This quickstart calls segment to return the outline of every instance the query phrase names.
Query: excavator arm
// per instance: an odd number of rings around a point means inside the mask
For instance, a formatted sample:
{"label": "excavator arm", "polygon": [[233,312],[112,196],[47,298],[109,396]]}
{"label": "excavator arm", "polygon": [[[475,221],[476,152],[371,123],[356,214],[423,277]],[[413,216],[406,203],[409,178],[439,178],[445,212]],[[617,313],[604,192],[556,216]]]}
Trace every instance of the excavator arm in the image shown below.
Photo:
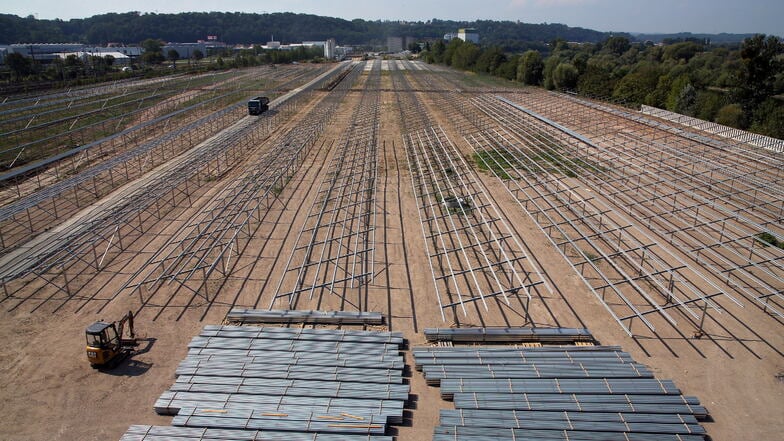
{"label": "excavator arm", "polygon": [[[121,344],[121,346],[135,346],[138,344],[135,337],[134,322],[134,316],[132,311],[130,311],[117,322],[117,329]],[[128,339],[124,338],[124,333],[126,324],[127,324],[129,337]]]}

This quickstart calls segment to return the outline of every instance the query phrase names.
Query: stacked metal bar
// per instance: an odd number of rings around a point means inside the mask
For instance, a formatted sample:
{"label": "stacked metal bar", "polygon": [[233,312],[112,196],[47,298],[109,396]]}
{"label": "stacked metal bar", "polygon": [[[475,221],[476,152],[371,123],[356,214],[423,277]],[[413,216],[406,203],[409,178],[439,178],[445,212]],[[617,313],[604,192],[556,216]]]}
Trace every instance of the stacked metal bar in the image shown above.
{"label": "stacked metal bar", "polygon": [[440,385],[442,398],[454,401],[454,410],[443,409],[440,413],[440,424],[435,430],[433,440],[438,441],[479,441],[499,439],[551,440],[684,440],[695,441],[704,439],[705,431],[698,421],[707,417],[707,412],[696,397],[684,397],[671,380],[657,380],[646,366],[634,362],[629,354],[616,347],[596,346],[506,347],[439,347],[413,348],[416,369],[423,371],[429,385]]}
{"label": "stacked metal bar", "polygon": [[369,325],[378,325],[383,324],[383,317],[381,313],[373,312],[339,311],[297,310],[262,310],[238,308],[234,308],[228,313],[227,320],[234,322],[259,324],[264,323],[281,323],[288,324],[295,323],[318,324],[346,324]]}
{"label": "stacked metal bar", "polygon": [[403,407],[409,395],[409,386],[403,382],[404,361],[399,351],[404,342],[401,333],[347,330],[225,326],[206,326],[190,343],[188,356],[177,367],[175,383],[153,405],[158,414],[175,415],[171,427],[134,426],[123,436],[122,441],[250,440],[321,441],[345,440],[392,441],[385,435],[388,424],[402,424]]}
{"label": "stacked metal bar", "polygon": [[120,441],[217,441],[221,440],[244,441],[392,441],[392,436],[355,435],[314,433],[301,433],[261,430],[247,430],[200,428],[133,425],[129,428]]}
{"label": "stacked metal bar", "polygon": [[427,342],[449,341],[453,342],[490,343],[536,342],[550,344],[572,344],[578,342],[595,342],[588,329],[580,328],[519,328],[491,327],[489,328],[428,328],[424,331]]}

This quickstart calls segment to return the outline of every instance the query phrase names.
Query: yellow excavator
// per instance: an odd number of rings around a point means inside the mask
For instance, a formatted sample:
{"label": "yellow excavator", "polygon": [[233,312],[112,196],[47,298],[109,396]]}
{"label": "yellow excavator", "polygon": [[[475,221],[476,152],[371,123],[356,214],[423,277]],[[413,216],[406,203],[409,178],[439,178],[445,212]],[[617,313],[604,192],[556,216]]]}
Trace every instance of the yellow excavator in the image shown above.
{"label": "yellow excavator", "polygon": [[[86,350],[88,360],[93,368],[110,368],[115,366],[120,361],[132,353],[134,349],[139,343],[135,336],[134,329],[133,313],[130,311],[118,321],[109,323],[110,322],[99,321],[94,323],[87,327],[86,332]],[[124,331],[127,323],[130,338],[124,338]]]}

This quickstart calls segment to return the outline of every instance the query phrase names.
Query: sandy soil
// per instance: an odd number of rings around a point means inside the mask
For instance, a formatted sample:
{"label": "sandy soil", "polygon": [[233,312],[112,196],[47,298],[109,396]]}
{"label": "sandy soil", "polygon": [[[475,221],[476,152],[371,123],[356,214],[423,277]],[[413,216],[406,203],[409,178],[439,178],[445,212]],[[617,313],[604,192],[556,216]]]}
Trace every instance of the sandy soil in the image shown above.
{"label": "sandy soil", "polygon": [[[248,157],[216,181],[208,181],[190,202],[165,211],[160,219],[150,217],[149,237],[139,237],[99,271],[82,268],[83,288],[69,296],[54,288],[63,278],[55,275],[30,281],[10,298],[0,298],[0,401],[0,440],[117,440],[131,424],[169,424],[171,417],[157,416],[151,407],[159,395],[173,383],[175,367],[185,355],[187,343],[203,325],[221,323],[231,306],[267,308],[283,273],[335,149],[335,142],[348,125],[360,93],[350,92],[322,136],[270,208],[226,280],[207,281],[216,291],[206,297],[176,282],[159,284],[153,292],[122,288],[129,278],[194,216],[210,204],[218,190],[253,164],[253,158],[273,146],[275,135],[261,141]],[[557,294],[539,300],[535,321],[549,325],[588,327],[602,344],[618,345],[654,370],[660,379],[673,379],[686,395],[697,395],[715,420],[703,424],[714,441],[778,439],[784,426],[784,383],[778,377],[784,370],[784,357],[759,342],[747,341],[753,352],[717,331],[713,337],[722,345],[663,333],[660,340],[628,337],[499,181],[486,173],[476,173],[475,180],[489,196],[545,275]],[[443,322],[435,297],[414,191],[401,137],[400,112],[388,77],[382,73],[376,191],[375,276],[370,284],[344,294],[348,297],[364,296],[363,309],[385,313],[389,329],[403,332],[411,347],[424,343],[423,328],[451,326],[454,316]],[[84,327],[98,319],[117,320],[130,309],[138,313],[136,326],[143,350],[110,372],[92,370],[85,359]],[[410,351],[404,352],[412,371],[410,382],[414,399],[405,424],[395,430],[401,440],[430,440],[440,409],[450,407],[413,367]],[[471,154],[454,121],[425,92],[419,95],[427,110],[467,159]],[[472,310],[468,317],[459,317],[462,325],[504,324],[509,310],[494,302],[488,310]],[[759,309],[727,310],[769,334],[780,334],[780,325],[765,318]],[[349,309],[338,295],[326,295],[312,301],[300,300],[298,308]],[[314,93],[311,105],[324,95]],[[281,131],[299,122],[295,117]]]}

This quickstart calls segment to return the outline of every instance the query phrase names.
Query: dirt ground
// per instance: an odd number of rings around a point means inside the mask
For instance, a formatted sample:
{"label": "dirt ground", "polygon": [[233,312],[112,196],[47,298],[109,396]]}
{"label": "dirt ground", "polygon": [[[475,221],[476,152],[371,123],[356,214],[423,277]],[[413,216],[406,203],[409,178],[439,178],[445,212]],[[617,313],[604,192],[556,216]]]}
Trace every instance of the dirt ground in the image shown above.
{"label": "dirt ground", "polygon": [[[33,281],[22,291],[0,300],[0,440],[21,441],[118,440],[131,424],[169,425],[171,417],[157,416],[152,408],[156,398],[173,383],[175,366],[186,356],[188,342],[206,324],[220,324],[231,306],[267,308],[272,302],[275,286],[283,277],[290,254],[335,151],[335,141],[350,122],[350,112],[359,100],[357,91],[348,93],[339,113],[289,181],[240,256],[231,276],[220,282],[216,297],[205,297],[176,282],[157,285],[155,294],[122,286],[154,252],[213,201],[219,190],[252,166],[253,159],[271,148],[277,138],[270,136],[229,173],[205,185],[187,207],[174,208],[149,228],[157,237],[138,240],[99,272],[84,270],[87,281],[78,293],[67,295],[44,282]],[[534,321],[540,326],[587,327],[603,345],[619,345],[638,361],[651,367],[659,379],[672,379],[685,395],[697,396],[713,418],[703,424],[713,441],[780,439],[784,424],[784,356],[753,338],[745,342],[754,352],[716,331],[712,336],[720,345],[701,339],[666,334],[654,340],[640,335],[628,336],[499,181],[485,171],[474,176],[547,277],[556,294],[539,300]],[[390,330],[403,332],[411,347],[425,343],[423,329],[430,327],[448,327],[458,321],[463,325],[523,325],[512,307],[492,302],[487,310],[478,306],[466,316],[450,316],[443,322],[436,299],[411,176],[401,135],[401,114],[389,80],[382,71],[376,188],[375,277],[361,292],[365,310],[384,313]],[[142,343],[139,352],[112,371],[93,370],[86,361],[84,328],[97,319],[116,320],[129,310],[137,311],[136,328]],[[404,353],[411,372],[412,408],[408,411],[406,424],[395,429],[400,440],[430,440],[440,409],[453,406],[441,400],[438,388],[427,386],[421,373],[414,371],[410,351]],[[467,159],[472,153],[450,118],[427,93],[417,93],[428,112]],[[752,307],[727,309],[752,324],[777,348],[784,347],[780,325]],[[313,301],[302,299],[297,308],[341,309],[345,304],[339,296],[328,295]],[[313,94],[311,103],[301,111],[310,110],[324,94]],[[286,127],[297,126],[299,114]]]}

